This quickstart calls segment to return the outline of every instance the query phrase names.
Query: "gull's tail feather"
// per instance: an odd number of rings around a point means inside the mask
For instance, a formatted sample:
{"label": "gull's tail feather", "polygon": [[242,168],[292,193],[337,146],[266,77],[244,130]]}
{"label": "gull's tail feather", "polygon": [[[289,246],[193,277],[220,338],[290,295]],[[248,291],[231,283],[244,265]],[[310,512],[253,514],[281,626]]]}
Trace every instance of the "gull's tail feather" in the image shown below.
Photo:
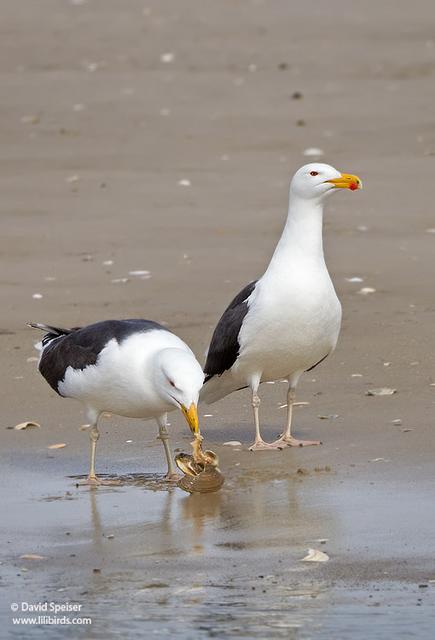
{"label": "gull's tail feather", "polygon": [[41,323],[28,323],[29,327],[41,330],[45,332],[41,342],[34,346],[40,351],[51,342],[56,339],[74,332],[78,328],[67,329],[63,328],[55,327]]}
{"label": "gull's tail feather", "polygon": [[75,330],[73,329],[67,329],[56,327],[51,326],[43,323],[28,323],[29,327],[41,330],[47,333],[58,336],[62,335],[66,335]]}

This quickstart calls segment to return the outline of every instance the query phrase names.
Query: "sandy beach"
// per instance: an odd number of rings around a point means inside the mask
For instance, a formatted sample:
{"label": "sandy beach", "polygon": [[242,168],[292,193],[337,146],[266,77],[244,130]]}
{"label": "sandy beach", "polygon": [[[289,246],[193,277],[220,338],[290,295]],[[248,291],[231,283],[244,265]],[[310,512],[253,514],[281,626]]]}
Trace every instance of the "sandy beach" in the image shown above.
{"label": "sandy beach", "polygon": [[[260,638],[361,640],[432,639],[435,622],[434,499],[435,299],[434,295],[435,215],[432,186],[435,163],[435,8],[430,1],[349,4],[252,0],[248,2],[175,0],[41,0],[21,3],[1,0],[0,79],[2,87],[0,149],[2,308],[0,327],[2,390],[1,467],[0,638],[57,638]],[[218,494],[190,496],[163,483],[164,459],[155,424],[112,417],[103,422],[98,448],[97,471],[123,479],[120,487],[92,489],[75,485],[88,469],[88,438],[80,405],[57,396],[37,372],[34,345],[40,336],[25,325],[32,321],[72,327],[102,319],[142,317],[165,323],[190,344],[201,363],[215,323],[229,300],[247,283],[263,273],[286,220],[289,178],[307,159],[303,151],[314,147],[323,151],[322,160],[363,178],[364,191],[339,193],[327,205],[324,240],[327,263],[343,307],[343,327],[336,353],[302,379],[298,391],[294,430],[298,437],[323,440],[322,447],[250,453],[253,431],[249,392],[241,391],[211,406],[200,405],[201,426],[208,445],[218,453],[227,482]],[[13,624],[24,603],[77,603],[92,625]],[[284,426],[286,385],[280,382],[261,386],[264,439],[273,440]],[[190,437],[181,415],[170,415],[172,447],[188,451]],[[328,563],[299,562],[311,547],[328,553]],[[397,390],[393,395],[372,398],[367,391],[383,387]],[[42,427],[18,431],[13,426],[28,419]],[[228,439],[242,442],[242,447],[222,446]]]}

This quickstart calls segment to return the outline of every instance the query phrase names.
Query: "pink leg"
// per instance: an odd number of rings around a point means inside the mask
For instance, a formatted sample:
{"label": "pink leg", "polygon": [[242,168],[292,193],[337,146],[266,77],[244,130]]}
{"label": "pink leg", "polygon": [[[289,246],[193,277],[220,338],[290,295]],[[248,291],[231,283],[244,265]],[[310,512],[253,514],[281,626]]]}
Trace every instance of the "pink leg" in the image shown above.
{"label": "pink leg", "polygon": [[101,485],[118,485],[121,483],[117,480],[106,480],[98,478],[95,472],[95,466],[96,450],[97,442],[99,438],[99,433],[98,428],[96,422],[92,426],[90,433],[90,442],[91,446],[90,453],[90,469],[89,474],[86,480],[77,483],[81,485],[86,485],[95,487]]}
{"label": "pink leg", "polygon": [[295,387],[289,386],[287,397],[287,423],[285,432],[271,445],[278,447],[284,447],[302,447],[323,444],[319,441],[303,440],[298,440],[291,435],[291,429],[293,405],[295,398]]}
{"label": "pink leg", "polygon": [[261,436],[260,430],[259,417],[259,413],[260,399],[256,392],[257,391],[253,391],[252,401],[252,405],[254,413],[254,419],[256,432],[254,444],[249,447],[249,451],[272,450],[282,449],[288,446],[284,443],[278,444],[277,443],[269,444],[264,441]]}
{"label": "pink leg", "polygon": [[181,477],[177,472],[175,465],[173,461],[171,452],[168,441],[169,440],[169,436],[166,425],[167,417],[165,413],[163,416],[159,417],[157,421],[159,426],[159,435],[156,437],[161,440],[163,445],[167,464],[167,472],[163,479],[172,482],[178,482]]}

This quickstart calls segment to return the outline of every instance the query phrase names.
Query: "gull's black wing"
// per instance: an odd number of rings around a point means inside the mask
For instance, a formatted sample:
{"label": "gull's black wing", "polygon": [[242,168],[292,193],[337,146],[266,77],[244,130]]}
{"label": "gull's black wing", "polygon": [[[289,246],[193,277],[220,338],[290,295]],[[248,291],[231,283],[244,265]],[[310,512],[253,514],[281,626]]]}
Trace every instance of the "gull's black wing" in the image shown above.
{"label": "gull's black wing", "polygon": [[83,370],[88,366],[96,364],[101,351],[114,338],[120,343],[134,333],[140,333],[152,330],[169,330],[155,322],[141,319],[132,320],[109,320],[95,323],[81,328],[66,330],[40,325],[35,327],[48,331],[43,340],[45,344],[39,365],[40,372],[53,389],[59,393],[58,386],[65,376],[66,368],[71,367],[76,370]]}
{"label": "gull's black wing", "polygon": [[211,341],[204,370],[205,374],[205,382],[216,375],[220,375],[232,367],[238,356],[240,345],[238,339],[243,320],[248,312],[248,305],[247,301],[255,288],[257,281],[253,281],[237,294],[225,311],[219,321],[214,331]]}

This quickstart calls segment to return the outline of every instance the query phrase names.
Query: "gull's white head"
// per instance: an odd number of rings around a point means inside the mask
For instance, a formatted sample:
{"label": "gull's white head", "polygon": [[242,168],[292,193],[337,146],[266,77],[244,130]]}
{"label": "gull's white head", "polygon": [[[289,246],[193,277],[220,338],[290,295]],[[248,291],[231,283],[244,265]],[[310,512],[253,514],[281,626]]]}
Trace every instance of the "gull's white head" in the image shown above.
{"label": "gull's white head", "polygon": [[300,168],[293,176],[290,186],[290,192],[302,199],[321,199],[328,194],[337,189],[347,189],[354,190],[362,188],[362,183],[359,177],[351,174],[342,173],[329,165],[321,163],[310,163]]}
{"label": "gull's white head", "polygon": [[197,410],[199,395],[204,379],[204,373],[193,353],[177,348],[167,348],[158,353],[155,364],[155,384],[157,392],[164,401],[181,410],[187,421],[192,432],[197,433],[199,429]]}

